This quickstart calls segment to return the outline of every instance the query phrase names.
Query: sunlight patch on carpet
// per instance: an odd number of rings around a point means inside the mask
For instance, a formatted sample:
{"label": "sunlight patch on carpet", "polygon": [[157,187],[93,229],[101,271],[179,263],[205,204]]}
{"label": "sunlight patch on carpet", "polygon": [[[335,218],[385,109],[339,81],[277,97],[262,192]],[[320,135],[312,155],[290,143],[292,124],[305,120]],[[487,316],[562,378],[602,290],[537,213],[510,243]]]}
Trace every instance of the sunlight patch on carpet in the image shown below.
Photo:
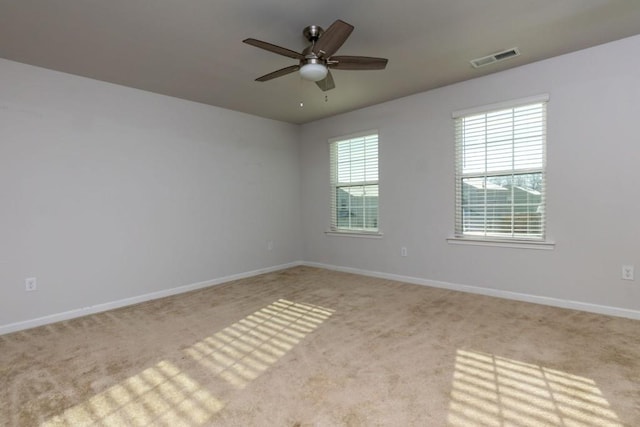
{"label": "sunlight patch on carpet", "polygon": [[526,426],[600,426],[623,427],[621,422],[593,380],[564,372],[489,354],[471,351],[458,350],[456,360],[448,419],[449,425],[455,427],[474,425],[493,426],[513,425]]}
{"label": "sunlight patch on carpet", "polygon": [[[117,426],[177,425],[201,426],[208,423],[215,414],[224,408],[226,404],[177,366],[181,362],[164,360],[48,420],[42,426],[110,425]],[[184,350],[187,354],[211,372],[231,385],[234,389],[241,389],[268,369],[305,337],[332,315],[334,311],[323,307],[280,299]]]}
{"label": "sunlight patch on carpet", "polygon": [[43,426],[68,425],[66,426],[89,425],[97,422],[101,425],[127,425],[136,426],[157,424],[164,425],[202,425],[224,406],[219,400],[173,364],[166,361],[162,361],[157,364],[93,397],[81,404],[73,407],[45,422]]}
{"label": "sunlight patch on carpet", "polygon": [[333,310],[309,304],[297,303],[281,299],[244,318],[238,322],[197,343],[186,351],[191,357],[238,389],[242,389],[251,381],[259,376],[288,352],[298,343],[332,315]]}

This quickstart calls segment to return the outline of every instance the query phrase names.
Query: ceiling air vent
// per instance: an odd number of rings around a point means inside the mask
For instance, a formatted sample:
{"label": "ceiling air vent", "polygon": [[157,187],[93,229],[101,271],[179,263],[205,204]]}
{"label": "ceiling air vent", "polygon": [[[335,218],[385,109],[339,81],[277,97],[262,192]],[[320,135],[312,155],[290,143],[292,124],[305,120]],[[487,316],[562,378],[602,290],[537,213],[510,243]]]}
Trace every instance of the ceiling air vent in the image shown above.
{"label": "ceiling air vent", "polygon": [[481,67],[508,59],[520,55],[518,48],[512,48],[500,52],[494,53],[490,55],[480,58],[474,59],[470,61],[474,68],[478,68]]}

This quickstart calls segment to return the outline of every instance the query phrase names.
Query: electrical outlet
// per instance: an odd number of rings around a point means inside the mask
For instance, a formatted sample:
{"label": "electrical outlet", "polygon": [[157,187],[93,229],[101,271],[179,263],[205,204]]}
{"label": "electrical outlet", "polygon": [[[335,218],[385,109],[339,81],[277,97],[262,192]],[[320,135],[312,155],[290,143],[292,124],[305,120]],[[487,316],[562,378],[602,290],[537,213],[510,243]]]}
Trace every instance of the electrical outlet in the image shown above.
{"label": "electrical outlet", "polygon": [[37,290],[37,281],[35,277],[25,278],[25,290],[28,291],[33,291]]}
{"label": "electrical outlet", "polygon": [[623,265],[622,267],[622,271],[621,276],[622,280],[634,280],[634,266],[632,265]]}
{"label": "electrical outlet", "polygon": [[405,247],[401,247],[401,255],[402,257],[406,257],[407,255],[407,248]]}
{"label": "electrical outlet", "polygon": [[267,250],[269,251],[273,250],[274,244],[275,243],[271,240],[267,241]]}

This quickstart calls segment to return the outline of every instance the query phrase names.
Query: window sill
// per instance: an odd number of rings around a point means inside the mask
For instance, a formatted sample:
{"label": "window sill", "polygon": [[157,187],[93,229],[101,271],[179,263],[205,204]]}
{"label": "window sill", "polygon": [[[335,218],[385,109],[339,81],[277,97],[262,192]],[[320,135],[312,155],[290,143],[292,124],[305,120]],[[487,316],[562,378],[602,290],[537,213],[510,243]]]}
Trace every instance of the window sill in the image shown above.
{"label": "window sill", "polygon": [[348,231],[340,231],[328,230],[324,233],[329,236],[353,237],[360,238],[382,238],[383,234],[382,232],[370,232]]}
{"label": "window sill", "polygon": [[487,239],[464,237],[450,237],[446,239],[449,244],[480,246],[485,246],[502,247],[522,249],[547,250],[553,250],[555,247],[555,242],[547,241],[519,240],[493,239],[487,238]]}

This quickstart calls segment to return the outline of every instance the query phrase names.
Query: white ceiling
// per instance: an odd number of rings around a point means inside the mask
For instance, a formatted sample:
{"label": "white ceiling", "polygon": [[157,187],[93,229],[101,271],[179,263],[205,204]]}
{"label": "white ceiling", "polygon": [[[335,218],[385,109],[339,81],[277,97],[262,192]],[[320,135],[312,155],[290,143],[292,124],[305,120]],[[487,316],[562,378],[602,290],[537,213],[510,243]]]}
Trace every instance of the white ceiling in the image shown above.
{"label": "white ceiling", "polygon": [[[293,123],[303,123],[569,52],[604,43],[640,33],[640,0],[312,0],[0,0],[0,56],[7,59]],[[390,61],[385,71],[357,71],[333,70],[336,89],[323,93],[314,83],[302,80],[296,73],[263,83],[253,81],[259,76],[297,62],[242,43],[248,36],[301,52],[307,43],[302,34],[303,27],[313,24],[326,28],[337,18],[355,25],[355,30],[337,54],[385,57]],[[513,47],[520,48],[521,56],[480,69],[471,68],[469,60]]]}

